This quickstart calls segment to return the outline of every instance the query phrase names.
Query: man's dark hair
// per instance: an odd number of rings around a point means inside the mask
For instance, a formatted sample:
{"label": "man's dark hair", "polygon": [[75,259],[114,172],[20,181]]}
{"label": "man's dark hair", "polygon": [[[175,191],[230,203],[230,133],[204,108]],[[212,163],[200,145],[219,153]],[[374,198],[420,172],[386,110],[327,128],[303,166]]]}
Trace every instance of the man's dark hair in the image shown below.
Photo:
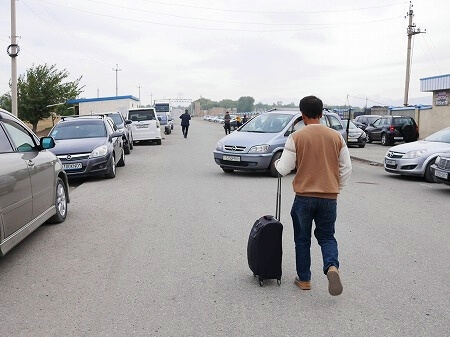
{"label": "man's dark hair", "polygon": [[320,118],[318,117],[322,114],[323,108],[323,103],[320,99],[315,96],[306,96],[300,100],[299,107],[301,112],[309,118]]}
{"label": "man's dark hair", "polygon": [[185,109],[185,113],[188,113],[188,109]]}

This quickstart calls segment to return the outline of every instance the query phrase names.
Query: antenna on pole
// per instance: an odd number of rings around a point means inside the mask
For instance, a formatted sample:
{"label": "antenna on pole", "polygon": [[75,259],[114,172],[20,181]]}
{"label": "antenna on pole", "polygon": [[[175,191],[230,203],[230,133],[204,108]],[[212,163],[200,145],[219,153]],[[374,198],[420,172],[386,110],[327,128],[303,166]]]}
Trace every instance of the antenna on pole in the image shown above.
{"label": "antenna on pole", "polygon": [[408,97],[409,89],[411,61],[411,44],[412,36],[418,34],[422,33],[426,33],[426,30],[423,31],[419,28],[416,29],[416,25],[412,21],[414,15],[413,12],[413,6],[410,0],[409,10],[405,18],[409,16],[409,24],[407,30],[408,41],[407,48],[407,55],[406,72],[405,83],[404,102],[404,106],[408,106]]}
{"label": "antenna on pole", "polygon": [[116,96],[118,96],[118,72],[122,70],[120,69],[118,69],[118,64],[116,64],[116,69],[113,68],[112,70],[116,72]]}

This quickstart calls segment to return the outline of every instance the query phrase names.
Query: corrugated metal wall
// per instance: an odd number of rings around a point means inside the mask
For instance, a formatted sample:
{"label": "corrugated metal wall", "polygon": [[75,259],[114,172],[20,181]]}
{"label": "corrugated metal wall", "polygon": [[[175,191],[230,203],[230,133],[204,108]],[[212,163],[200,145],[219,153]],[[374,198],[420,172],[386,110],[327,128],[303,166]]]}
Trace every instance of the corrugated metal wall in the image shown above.
{"label": "corrugated metal wall", "polygon": [[440,90],[450,89],[450,74],[446,75],[438,76],[434,77],[424,78],[420,80],[420,88],[422,92],[429,92],[433,91]]}

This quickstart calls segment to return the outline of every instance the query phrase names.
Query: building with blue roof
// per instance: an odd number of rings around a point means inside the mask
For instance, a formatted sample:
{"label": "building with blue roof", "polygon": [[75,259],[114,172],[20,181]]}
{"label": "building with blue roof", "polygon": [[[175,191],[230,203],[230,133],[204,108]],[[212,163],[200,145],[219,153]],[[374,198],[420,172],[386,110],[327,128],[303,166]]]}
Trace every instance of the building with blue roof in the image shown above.
{"label": "building with blue roof", "polygon": [[445,127],[450,126],[450,107],[449,103],[450,93],[450,74],[435,76],[420,79],[420,90],[423,92],[433,92],[432,106],[431,110],[422,112],[420,116],[420,126],[421,138],[437,131]]}
{"label": "building with blue roof", "polygon": [[74,105],[76,115],[87,115],[95,113],[111,112],[115,111],[119,111],[126,117],[129,109],[135,108],[139,107],[139,99],[131,95],[127,95],[125,96],[102,97],[94,98],[73,99],[67,101],[67,105],[68,104]]}

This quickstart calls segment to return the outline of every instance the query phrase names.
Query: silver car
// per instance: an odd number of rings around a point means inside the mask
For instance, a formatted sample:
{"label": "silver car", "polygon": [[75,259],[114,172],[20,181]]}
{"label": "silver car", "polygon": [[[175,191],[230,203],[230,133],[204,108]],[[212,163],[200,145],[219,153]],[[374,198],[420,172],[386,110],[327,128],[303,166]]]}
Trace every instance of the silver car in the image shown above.
{"label": "silver car", "polygon": [[[221,139],[213,153],[216,164],[220,166],[225,173],[231,173],[235,170],[254,171],[269,171],[272,176],[276,177],[278,174],[275,168],[274,163],[281,155],[288,136],[300,128],[304,125],[301,119],[301,113],[297,111],[279,111],[277,110],[264,113],[253,118],[235,131]],[[321,123],[340,132],[346,140],[346,132],[343,127],[340,119],[338,115],[324,110]]]}
{"label": "silver car", "polygon": [[0,257],[5,254],[42,224],[47,221],[54,223],[59,223],[64,221],[67,215],[67,204],[69,200],[67,177],[58,158],[48,150],[56,144],[52,137],[44,137],[40,139],[23,123],[13,115],[4,110],[0,109]]}
{"label": "silver car", "polygon": [[395,173],[404,175],[424,177],[427,182],[434,182],[434,179],[431,167],[434,163],[438,155],[450,151],[450,126],[427,137],[423,140],[397,145],[389,149],[385,155],[384,164],[385,170],[390,173]]}

